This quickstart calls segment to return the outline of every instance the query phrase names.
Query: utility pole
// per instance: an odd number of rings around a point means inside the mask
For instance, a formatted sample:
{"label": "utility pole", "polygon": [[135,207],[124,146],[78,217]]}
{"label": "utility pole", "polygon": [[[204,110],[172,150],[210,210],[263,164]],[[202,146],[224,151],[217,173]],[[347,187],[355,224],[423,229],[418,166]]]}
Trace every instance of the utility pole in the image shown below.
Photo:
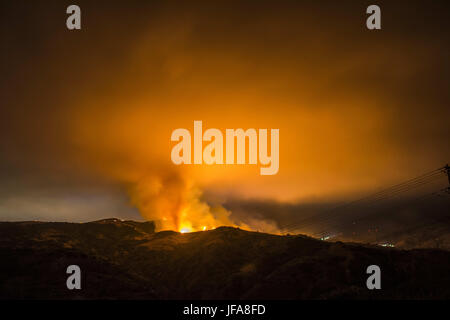
{"label": "utility pole", "polygon": [[444,168],[444,171],[447,175],[449,184],[450,186],[450,167],[447,163]]}
{"label": "utility pole", "polygon": [[448,194],[449,192],[450,194],[450,167],[447,163],[444,168],[444,171],[447,175],[449,185],[446,190]]}

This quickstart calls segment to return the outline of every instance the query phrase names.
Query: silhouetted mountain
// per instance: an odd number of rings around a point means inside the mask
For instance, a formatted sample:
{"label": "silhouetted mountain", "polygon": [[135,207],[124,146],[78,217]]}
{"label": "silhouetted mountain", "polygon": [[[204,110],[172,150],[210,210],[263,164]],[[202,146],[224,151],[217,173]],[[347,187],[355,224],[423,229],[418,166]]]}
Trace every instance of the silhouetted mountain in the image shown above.
{"label": "silhouetted mountain", "polygon": [[[5,299],[185,299],[315,299],[348,298],[419,299],[450,298],[450,251],[423,249],[410,251],[341,242],[326,242],[302,236],[282,236],[246,231],[235,228],[223,227],[208,231],[182,234],[172,231],[154,232],[154,224],[150,222],[143,223],[113,219],[108,219],[87,223],[0,222],[0,298]],[[68,290],[66,286],[66,267],[73,264],[80,266],[82,273],[82,290]],[[366,286],[366,268],[373,264],[380,266],[382,290],[368,290]]]}

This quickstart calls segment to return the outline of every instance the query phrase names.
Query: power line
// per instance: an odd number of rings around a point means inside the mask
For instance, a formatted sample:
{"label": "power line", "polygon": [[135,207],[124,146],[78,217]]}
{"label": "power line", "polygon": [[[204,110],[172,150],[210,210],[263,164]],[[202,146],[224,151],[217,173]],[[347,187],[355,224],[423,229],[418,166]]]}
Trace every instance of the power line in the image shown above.
{"label": "power line", "polygon": [[[413,202],[422,201],[427,198],[429,198],[433,196],[437,196],[442,192],[446,192],[444,191],[448,188],[444,188],[437,191],[413,198],[412,200],[409,200],[409,205]],[[319,232],[317,232],[314,234],[320,237],[330,233],[328,229],[323,229]],[[388,214],[392,214],[392,207],[390,211],[391,212],[385,213],[377,214],[377,218],[382,217]],[[369,214],[364,215],[359,217],[359,221],[360,220],[364,219],[374,214],[369,213]],[[397,209],[401,207],[405,206],[404,202],[403,204],[395,206],[394,209]]]}
{"label": "power line", "polygon": [[[406,189],[391,195],[382,198],[378,198],[366,203],[360,204],[359,205],[360,208],[368,207],[373,206],[377,203],[390,199],[391,200],[392,200],[399,197],[398,196],[416,188],[423,185],[428,184],[438,179],[435,178],[440,178],[439,175],[438,177],[434,177],[434,179],[429,180],[419,184],[415,184],[412,188]],[[339,215],[332,215],[334,216],[329,215],[326,217],[319,220],[315,225],[323,226],[324,225],[330,225],[333,220],[337,220],[339,219]],[[373,214],[371,211],[366,214],[363,213],[363,217],[366,217]],[[308,223],[310,224],[306,225],[302,225],[302,227],[307,227],[315,224]],[[357,213],[353,213],[353,215],[359,215],[361,218],[361,215],[358,211]],[[348,216],[352,215],[352,213],[346,213]]]}
{"label": "power line", "polygon": [[[432,192],[409,200],[408,202],[409,206],[412,202],[422,201],[427,198],[434,196],[439,196],[443,195],[444,196],[448,196],[444,193],[447,193],[448,189],[449,188],[444,188],[437,191]],[[315,233],[315,235],[322,237],[322,236],[330,233],[329,230],[331,229],[325,230],[327,229],[323,229],[319,232]],[[388,212],[381,213],[377,213],[377,218],[383,217],[384,216],[388,214],[392,214],[392,207],[391,210]],[[370,213],[362,216],[358,216],[360,221],[374,214]],[[404,207],[405,203],[393,207],[395,208],[393,209],[397,209],[400,207]]]}
{"label": "power line", "polygon": [[397,189],[390,194],[385,195],[377,197],[368,196],[352,202],[335,207],[315,216],[306,218],[300,221],[284,226],[284,229],[292,230],[292,229],[300,227],[305,227],[310,226],[316,224],[321,221],[327,220],[332,216],[336,217],[335,212],[351,206],[360,205],[367,205],[376,202],[391,198],[397,195],[413,189],[419,186],[432,182],[437,176],[431,176],[425,177],[420,180],[416,180],[415,182],[408,185],[404,185],[402,189]]}
{"label": "power line", "polygon": [[338,210],[359,204],[360,205],[372,205],[377,202],[392,198],[421,186],[428,184],[434,181],[438,178],[440,178],[444,172],[448,176],[450,182],[449,168],[447,164],[446,166],[436,169],[400,183],[384,189],[359,199],[335,207],[327,210],[318,215],[308,217],[299,221],[282,226],[281,229],[289,231],[298,230],[299,228],[303,228],[317,224],[322,225],[331,219],[331,215]]}

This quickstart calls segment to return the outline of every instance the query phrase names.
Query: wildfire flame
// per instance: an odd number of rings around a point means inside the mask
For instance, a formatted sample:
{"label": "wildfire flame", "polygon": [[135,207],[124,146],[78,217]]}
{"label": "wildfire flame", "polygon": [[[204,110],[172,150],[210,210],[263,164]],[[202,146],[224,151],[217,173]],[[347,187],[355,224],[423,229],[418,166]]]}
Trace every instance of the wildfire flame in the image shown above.
{"label": "wildfire flame", "polygon": [[137,206],[142,216],[149,220],[155,221],[158,230],[174,230],[183,233],[208,230],[213,229],[217,226],[236,226],[229,218],[231,213],[220,205],[212,206],[202,200],[202,193],[194,184],[181,175],[171,171],[167,176],[159,174],[151,175],[142,179],[130,189],[130,193],[133,204]]}

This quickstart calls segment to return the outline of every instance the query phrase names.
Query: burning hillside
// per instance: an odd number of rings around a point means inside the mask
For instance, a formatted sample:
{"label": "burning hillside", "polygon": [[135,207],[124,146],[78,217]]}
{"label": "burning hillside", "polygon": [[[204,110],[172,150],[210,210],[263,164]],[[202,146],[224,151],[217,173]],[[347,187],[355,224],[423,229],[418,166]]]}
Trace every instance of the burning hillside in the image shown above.
{"label": "burning hillside", "polygon": [[[424,249],[407,251],[392,248],[337,242],[326,242],[299,235],[282,236],[246,231],[230,227],[222,227],[204,232],[180,233],[172,231],[154,232],[154,226],[151,222],[144,223],[109,219],[88,223],[46,223],[32,222],[0,223],[0,252],[1,262],[0,297],[4,299],[103,299],[107,298],[146,299],[285,299],[384,298],[407,299],[450,298],[450,251]],[[82,290],[69,291],[65,286],[67,265],[78,264],[82,271]],[[382,290],[371,291],[366,288],[366,267],[373,264],[379,265],[382,271]]]}

